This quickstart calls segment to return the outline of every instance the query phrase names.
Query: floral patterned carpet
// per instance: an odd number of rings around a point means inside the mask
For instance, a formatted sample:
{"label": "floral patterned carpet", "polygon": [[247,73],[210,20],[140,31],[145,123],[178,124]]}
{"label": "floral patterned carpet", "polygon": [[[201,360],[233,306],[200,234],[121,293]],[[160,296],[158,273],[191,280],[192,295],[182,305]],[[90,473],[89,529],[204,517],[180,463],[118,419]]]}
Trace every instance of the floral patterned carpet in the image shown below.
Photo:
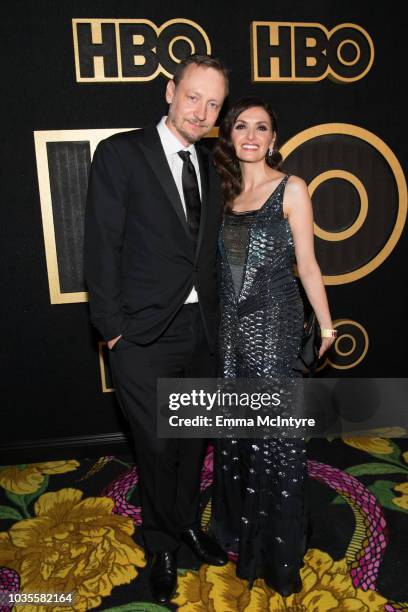
{"label": "floral patterned carpet", "polygon": [[[158,612],[171,609],[186,612],[236,612],[286,611],[299,612],[408,610],[408,439],[379,437],[308,441],[308,470],[310,479],[313,534],[302,572],[303,590],[285,599],[266,586],[263,580],[257,580],[250,591],[246,582],[236,577],[233,556],[226,567],[200,566],[187,549],[180,548],[178,590],[171,604],[164,608],[151,601],[145,560],[140,537],[141,516],[138,495],[138,471],[129,456],[112,456],[89,459],[57,461],[0,467],[0,589],[9,593],[75,593],[74,603],[44,605],[15,603],[14,608],[4,596],[0,601],[0,612],[55,612],[84,611],[98,609],[113,612]],[[202,473],[202,525],[207,526],[211,511],[212,449],[209,445]]]}

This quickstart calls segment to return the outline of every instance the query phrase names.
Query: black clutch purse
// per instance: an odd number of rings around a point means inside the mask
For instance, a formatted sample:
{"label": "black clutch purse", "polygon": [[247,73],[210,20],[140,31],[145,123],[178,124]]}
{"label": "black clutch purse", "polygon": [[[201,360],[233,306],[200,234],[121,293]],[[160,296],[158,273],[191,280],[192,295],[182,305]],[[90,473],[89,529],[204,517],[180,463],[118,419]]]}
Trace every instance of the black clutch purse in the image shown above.
{"label": "black clutch purse", "polygon": [[296,371],[307,372],[310,376],[314,375],[319,359],[318,355],[321,344],[321,337],[320,328],[314,311],[312,311],[304,326],[304,330],[298,357],[295,368]]}

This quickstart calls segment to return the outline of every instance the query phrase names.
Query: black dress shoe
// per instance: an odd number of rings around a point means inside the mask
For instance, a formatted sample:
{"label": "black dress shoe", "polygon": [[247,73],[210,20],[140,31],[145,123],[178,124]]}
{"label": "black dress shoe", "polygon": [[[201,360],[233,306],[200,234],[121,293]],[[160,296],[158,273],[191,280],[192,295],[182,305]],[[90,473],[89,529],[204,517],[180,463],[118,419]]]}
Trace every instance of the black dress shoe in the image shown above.
{"label": "black dress shoe", "polygon": [[191,528],[182,533],[181,539],[196,555],[199,559],[206,563],[211,565],[222,566],[228,563],[228,556],[219,545],[216,541],[211,538],[204,532],[197,528]]}
{"label": "black dress shoe", "polygon": [[283,567],[273,573],[273,575],[265,577],[264,581],[271,589],[278,593],[283,597],[288,597],[293,594],[302,591],[303,585],[298,568],[290,565],[289,566]]}
{"label": "black dress shoe", "polygon": [[159,552],[154,555],[151,570],[150,579],[150,583],[152,594],[155,600],[160,603],[165,603],[170,601],[175,592],[177,584],[177,567],[175,554],[172,552]]}

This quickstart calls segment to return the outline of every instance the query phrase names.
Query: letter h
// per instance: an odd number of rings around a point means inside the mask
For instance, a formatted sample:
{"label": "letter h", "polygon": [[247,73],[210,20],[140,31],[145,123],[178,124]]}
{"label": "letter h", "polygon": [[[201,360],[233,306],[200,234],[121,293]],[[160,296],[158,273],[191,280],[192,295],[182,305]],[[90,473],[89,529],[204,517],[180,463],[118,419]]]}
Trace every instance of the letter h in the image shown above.
{"label": "letter h", "polygon": [[92,34],[92,30],[91,23],[76,23],[77,33],[80,74],[81,78],[95,78],[95,73],[94,58],[99,57],[103,57],[104,71],[104,77],[118,77],[118,71],[116,45],[115,23],[100,23],[101,35],[101,42],[94,42]]}
{"label": "letter h", "polygon": [[[280,78],[292,76],[291,52],[291,30],[290,26],[278,26],[270,24],[261,25],[260,23],[256,29],[256,41],[258,53],[258,78],[267,78],[271,77]],[[276,75],[272,67],[272,58],[278,58],[278,70]],[[271,44],[271,34],[277,34],[278,44]]]}

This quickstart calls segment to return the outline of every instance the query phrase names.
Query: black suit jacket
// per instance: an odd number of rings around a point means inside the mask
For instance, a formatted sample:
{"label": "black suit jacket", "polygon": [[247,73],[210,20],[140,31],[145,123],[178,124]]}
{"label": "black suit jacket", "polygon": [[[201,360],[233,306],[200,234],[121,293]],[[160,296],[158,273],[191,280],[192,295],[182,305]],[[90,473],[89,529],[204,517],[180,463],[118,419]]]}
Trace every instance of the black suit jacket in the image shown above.
{"label": "black suit jacket", "polygon": [[202,192],[202,207],[197,249],[193,246],[181,200],[163,149],[156,126],[143,129],[120,133],[100,142],[94,155],[90,174],[85,222],[84,270],[88,287],[92,322],[107,341],[121,334],[126,338],[140,344],[149,344],[161,335],[184,302],[194,284],[198,293],[200,306],[209,345],[213,349],[218,321],[218,302],[216,278],[216,255],[218,226],[220,215],[219,181],[212,164],[210,154],[200,144],[196,145],[199,162]]}

